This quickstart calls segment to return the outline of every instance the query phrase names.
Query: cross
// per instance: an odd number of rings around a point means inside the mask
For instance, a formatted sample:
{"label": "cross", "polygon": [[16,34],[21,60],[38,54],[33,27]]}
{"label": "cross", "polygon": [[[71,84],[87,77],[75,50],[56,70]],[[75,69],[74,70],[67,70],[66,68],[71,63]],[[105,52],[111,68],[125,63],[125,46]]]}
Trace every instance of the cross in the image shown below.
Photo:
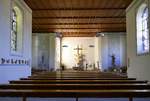
{"label": "cross", "polygon": [[79,55],[79,51],[84,49],[78,47],[80,46],[78,44],[77,48],[73,49],[76,50],[77,50],[77,54]]}

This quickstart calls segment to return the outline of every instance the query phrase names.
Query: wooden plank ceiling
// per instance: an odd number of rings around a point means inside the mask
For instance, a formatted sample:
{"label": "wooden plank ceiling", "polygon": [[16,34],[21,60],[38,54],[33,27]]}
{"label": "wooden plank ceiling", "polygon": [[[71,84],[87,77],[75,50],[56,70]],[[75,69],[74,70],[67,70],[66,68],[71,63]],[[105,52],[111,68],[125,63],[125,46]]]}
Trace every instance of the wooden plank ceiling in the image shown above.
{"label": "wooden plank ceiling", "polygon": [[75,37],[89,36],[89,37],[93,36],[98,32],[124,32],[126,31],[126,27],[125,10],[132,1],[133,0],[25,0],[25,1],[29,7],[33,10],[33,19],[32,24],[33,22],[33,28],[32,26],[33,33],[40,33],[59,32],[63,34],[63,36],[77,36]]}

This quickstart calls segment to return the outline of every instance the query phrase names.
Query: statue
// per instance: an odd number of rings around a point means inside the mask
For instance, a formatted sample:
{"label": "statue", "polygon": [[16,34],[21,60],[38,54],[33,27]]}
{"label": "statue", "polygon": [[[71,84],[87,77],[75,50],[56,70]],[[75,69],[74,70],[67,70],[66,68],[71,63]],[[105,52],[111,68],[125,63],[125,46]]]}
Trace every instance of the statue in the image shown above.
{"label": "statue", "polygon": [[113,54],[112,53],[111,58],[112,67],[115,67],[115,54]]}

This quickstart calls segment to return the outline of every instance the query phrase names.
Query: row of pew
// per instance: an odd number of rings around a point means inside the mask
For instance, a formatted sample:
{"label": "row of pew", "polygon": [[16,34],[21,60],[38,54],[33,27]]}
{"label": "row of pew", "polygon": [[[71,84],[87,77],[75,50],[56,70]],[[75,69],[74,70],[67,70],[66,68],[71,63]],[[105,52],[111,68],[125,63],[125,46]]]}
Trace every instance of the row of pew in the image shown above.
{"label": "row of pew", "polygon": [[127,98],[130,100],[128,101],[133,101],[133,98],[145,98],[149,97],[150,99],[150,86],[146,80],[137,80],[134,78],[128,78],[128,77],[115,74],[111,73],[106,73],[94,71],[58,71],[56,72],[45,72],[39,73],[35,75],[29,76],[26,78],[20,78],[20,80],[15,80],[9,81],[9,84],[0,84],[0,96],[3,97],[22,97],[22,101],[27,101],[28,96],[29,97],[33,97],[54,98],[60,98],[64,97],[69,98],[76,98],[76,101],[78,101],[78,98]]}

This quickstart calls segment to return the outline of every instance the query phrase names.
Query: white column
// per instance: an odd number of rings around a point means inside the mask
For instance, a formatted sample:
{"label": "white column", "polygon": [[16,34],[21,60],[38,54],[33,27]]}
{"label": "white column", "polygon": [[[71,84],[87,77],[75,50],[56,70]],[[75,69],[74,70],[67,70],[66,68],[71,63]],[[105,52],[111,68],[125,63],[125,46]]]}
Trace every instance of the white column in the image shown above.
{"label": "white column", "polygon": [[49,70],[54,70],[55,68],[55,37],[56,37],[55,33],[50,33],[49,36]]}
{"label": "white column", "polygon": [[61,50],[60,47],[61,49],[61,44],[60,40],[61,42],[60,37],[56,37],[55,40],[55,70],[60,69],[60,63],[61,59],[60,61]]}
{"label": "white column", "polygon": [[102,66],[101,61],[101,36],[97,36],[99,37],[95,37],[95,67],[101,70],[101,64]]}

